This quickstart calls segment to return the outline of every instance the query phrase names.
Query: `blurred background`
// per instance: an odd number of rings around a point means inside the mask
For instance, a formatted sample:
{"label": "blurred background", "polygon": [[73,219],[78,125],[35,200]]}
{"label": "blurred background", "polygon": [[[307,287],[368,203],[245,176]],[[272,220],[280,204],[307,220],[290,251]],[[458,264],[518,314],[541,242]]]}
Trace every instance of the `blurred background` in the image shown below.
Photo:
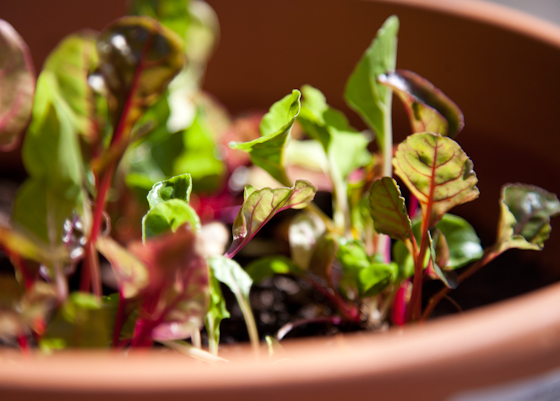
{"label": "blurred background", "polygon": [[560,25],[560,0],[490,0],[495,3],[498,3],[525,11],[539,17]]}

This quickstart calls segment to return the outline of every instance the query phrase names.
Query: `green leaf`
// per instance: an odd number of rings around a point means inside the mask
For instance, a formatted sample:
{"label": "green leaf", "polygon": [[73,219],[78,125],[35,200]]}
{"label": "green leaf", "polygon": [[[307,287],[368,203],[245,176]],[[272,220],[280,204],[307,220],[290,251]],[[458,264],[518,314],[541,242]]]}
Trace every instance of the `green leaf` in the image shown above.
{"label": "green leaf", "polygon": [[451,272],[442,270],[443,265],[439,264],[438,262],[442,261],[446,262],[445,259],[449,252],[445,238],[441,232],[436,228],[433,232],[428,231],[428,239],[429,243],[431,267],[435,277],[441,280],[448,288],[455,289],[458,285],[458,278]]}
{"label": "green leaf", "polygon": [[284,163],[284,151],[287,144],[291,137],[291,130],[300,110],[300,99],[301,95],[298,90],[293,90],[291,94],[286,96],[279,101],[273,104],[268,113],[264,116],[260,127],[261,137],[252,141],[243,143],[230,143],[230,148],[244,150],[250,154],[251,160],[254,164],[262,168],[280,183],[287,186],[291,183],[286,174]]}
{"label": "green leaf", "polygon": [[389,177],[383,177],[372,184],[369,195],[369,200],[372,216],[376,231],[404,242],[412,238],[412,227],[411,222],[406,210],[405,201],[395,180]]}
{"label": "green leaf", "polygon": [[284,256],[268,256],[270,257],[265,257],[252,262],[246,267],[246,272],[255,284],[260,283],[263,279],[279,274],[290,274],[298,276],[304,275],[305,271],[297,265],[290,259]]}
{"label": "green leaf", "polygon": [[192,177],[192,184],[195,191],[210,191],[218,188],[225,172],[225,167],[223,161],[218,158],[219,152],[214,141],[205,116],[201,109],[199,110],[192,124],[183,134],[184,152],[175,160],[173,168],[173,172],[188,172]]}
{"label": "green leaf", "polygon": [[398,275],[399,266],[395,263],[372,263],[367,267],[359,271],[358,280],[360,292],[362,298],[374,296],[380,293],[390,284],[395,281]]}
{"label": "green leaf", "polygon": [[[449,251],[447,262],[443,265],[441,261],[438,264],[445,270],[454,270],[473,262],[481,258],[483,254],[483,249],[479,239],[473,227],[463,218],[450,214],[445,214],[440,222],[436,226],[445,240]],[[436,256],[439,258],[437,251],[438,246],[436,246]],[[418,223],[418,234],[420,230]]]}
{"label": "green leaf", "polygon": [[473,163],[457,143],[450,138],[431,133],[418,133],[410,136],[398,146],[394,159],[395,174],[401,178],[410,190],[418,199],[422,207],[424,218],[428,220],[428,227],[432,227],[454,206],[471,201],[477,198],[479,194],[476,184],[478,180],[473,170]]}
{"label": "green leaf", "polygon": [[2,89],[0,93],[0,150],[9,150],[16,146],[20,135],[24,130],[30,118],[31,114],[35,81],[33,64],[29,50],[25,42],[9,23],[0,19],[0,85]]}
{"label": "green leaf", "polygon": [[312,200],[317,190],[315,186],[309,182],[304,180],[297,180],[292,188],[278,188],[276,189],[266,188],[259,190],[253,190],[245,191],[245,199],[237,217],[234,222],[232,230],[233,234],[233,241],[225,256],[232,257],[277,213],[290,208],[295,209],[300,209],[306,207]]}
{"label": "green leaf", "polygon": [[289,231],[289,241],[291,256],[294,263],[302,269],[308,269],[319,238],[325,233],[326,228],[324,223],[319,217],[314,214],[306,213],[300,213],[290,222]]}
{"label": "green leaf", "polygon": [[150,191],[147,197],[150,208],[152,208],[162,202],[172,199],[177,199],[182,200],[187,203],[189,203],[192,186],[192,182],[190,174],[184,174],[173,177],[168,180],[161,181],[155,184]]}
{"label": "green leaf", "polygon": [[236,298],[246,322],[251,341],[253,348],[258,347],[258,335],[254,318],[250,305],[249,295],[251,287],[253,283],[249,275],[242,269],[240,265],[236,262],[226,257],[220,256],[208,257],[207,261],[211,269],[213,277],[222,283],[228,286]]}
{"label": "green leaf", "polygon": [[210,271],[210,301],[208,309],[205,319],[205,325],[209,338],[209,347],[211,352],[215,355],[217,355],[217,351],[220,338],[220,324],[222,320],[231,317],[226,307],[226,303],[222,293],[219,281],[212,276]]}
{"label": "green leaf", "polygon": [[[473,227],[464,218],[450,214],[445,214],[432,231],[439,232],[439,238],[435,238],[436,243],[434,252],[436,261],[446,279],[451,279],[447,272],[460,268],[481,258],[483,254],[483,249],[479,239]],[[406,246],[401,242],[397,242],[394,247],[393,252],[393,259],[404,269],[402,274],[404,278],[410,277],[414,272],[414,263]],[[411,228],[418,243],[421,237],[421,221],[417,220]],[[447,245],[447,250],[442,250],[440,241],[445,241]],[[446,259],[444,264],[441,259]],[[443,251],[447,255],[441,255]]]}
{"label": "green leaf", "polygon": [[[157,341],[167,341],[188,338],[194,330],[199,330],[202,325],[208,308],[209,284],[208,267],[204,258],[199,252],[195,244],[195,232],[186,224],[179,227],[174,233],[170,233],[146,240],[145,243],[135,242],[129,245],[129,251],[147,267],[149,274],[149,285],[145,290],[144,302],[141,308],[136,326],[137,330],[148,328],[148,336]],[[152,307],[158,305],[157,309]]]}
{"label": "green leaf", "polygon": [[60,348],[90,348],[107,347],[110,345],[112,337],[113,321],[111,318],[115,316],[115,307],[105,307],[101,300],[92,294],[81,292],[73,292],[68,298],[62,306],[57,312],[49,324],[45,336],[40,340],[47,343],[43,347],[56,342]]}
{"label": "green leaf", "polygon": [[156,21],[147,17],[124,17],[114,22],[101,32],[97,45],[99,56],[99,73],[96,77],[102,79],[108,92],[108,103],[113,119],[113,124],[116,129],[113,139],[114,142],[123,140],[127,143],[132,128],[146,109],[155,102],[165,91],[169,83],[182,69],[184,62],[184,56],[181,50],[182,43],[175,33],[162,26]]}
{"label": "green leaf", "polygon": [[427,80],[416,73],[406,70],[399,70],[378,76],[379,82],[392,88],[402,101],[404,105],[410,120],[413,133],[429,131],[453,138],[461,131],[464,126],[464,117],[458,106],[440,90]]}
{"label": "green leaf", "polygon": [[556,195],[538,187],[524,184],[508,184],[503,186],[500,200],[501,212],[497,244],[499,252],[514,248],[536,250],[542,250],[551,230],[550,218],[560,214],[560,203]]}
{"label": "green leaf", "polygon": [[390,117],[392,98],[392,90],[376,81],[378,76],[394,70],[396,64],[397,36],[399,28],[399,19],[395,16],[390,16],[378,31],[370,46],[366,51],[348,80],[345,91],[345,98],[350,107],[355,110],[370,127],[375,131],[380,148],[383,148],[386,135],[390,135]]}
{"label": "green leaf", "polygon": [[64,101],[66,105],[67,115],[77,133],[83,135],[90,141],[97,139],[96,114],[94,94],[88,82],[88,75],[96,66],[98,62],[95,33],[91,31],[85,31],[80,33],[69,35],[55,48],[46,61],[43,71],[48,71],[53,74],[58,88],[56,101]]}
{"label": "green leaf", "polygon": [[320,142],[331,163],[331,170],[334,166],[337,172],[343,180],[354,170],[368,163],[371,157],[367,149],[369,141],[364,135],[358,132],[351,127],[343,113],[328,106],[325,96],[316,88],[307,85],[302,87],[303,99],[301,111],[297,118],[307,134]]}
{"label": "green leaf", "polygon": [[97,249],[109,262],[116,277],[120,292],[125,299],[133,298],[148,286],[149,282],[149,275],[146,266],[141,262],[132,254],[109,237],[105,236],[100,236],[96,242]]}
{"label": "green leaf", "polygon": [[195,210],[183,200],[175,199],[172,199],[158,203],[149,210],[142,220],[143,236],[144,240],[167,232],[175,232],[177,228],[186,223],[190,225],[192,229],[196,231],[200,230],[201,225],[200,220]]}

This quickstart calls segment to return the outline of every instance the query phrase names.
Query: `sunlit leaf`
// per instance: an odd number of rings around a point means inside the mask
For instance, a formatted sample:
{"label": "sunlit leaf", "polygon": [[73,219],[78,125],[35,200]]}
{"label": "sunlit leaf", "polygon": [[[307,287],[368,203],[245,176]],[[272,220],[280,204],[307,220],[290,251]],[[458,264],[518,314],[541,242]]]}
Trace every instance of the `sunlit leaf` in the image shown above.
{"label": "sunlit leaf", "polygon": [[43,71],[48,71],[52,73],[58,87],[59,93],[55,101],[65,101],[68,117],[77,133],[85,136],[90,141],[97,139],[96,114],[94,94],[88,82],[88,75],[96,66],[98,61],[96,45],[96,36],[94,32],[86,31],[66,37],[53,51],[46,61]]}
{"label": "sunlit leaf", "polygon": [[203,112],[199,110],[191,126],[183,132],[183,136],[184,150],[174,163],[173,168],[174,171],[188,172],[192,178],[192,184],[195,191],[211,191],[216,189],[221,182],[225,169],[223,161],[219,159],[219,151],[214,141],[205,116]]}
{"label": "sunlit leaf", "polygon": [[226,255],[232,258],[274,215],[279,212],[290,208],[297,209],[303,208],[311,202],[317,189],[314,185],[304,180],[297,180],[292,188],[278,188],[276,189],[266,188],[259,190],[250,190],[245,192],[245,199],[237,217],[234,222],[232,230],[233,234],[233,241]]}
{"label": "sunlit leaf", "polygon": [[113,119],[115,130],[113,142],[124,140],[126,143],[132,128],[143,112],[159,98],[173,78],[183,67],[184,58],[181,48],[181,41],[175,33],[164,27],[154,20],[147,17],[124,17],[111,24],[100,34],[97,45],[99,56],[99,78],[103,80],[109,96],[108,103]]}
{"label": "sunlit leaf", "polygon": [[292,274],[298,276],[303,275],[305,271],[292,261],[291,259],[284,256],[271,256],[252,261],[245,269],[247,273],[255,284],[260,283],[263,279],[279,274]]}
{"label": "sunlit leaf", "polygon": [[0,85],[2,89],[0,93],[0,150],[9,150],[17,144],[19,138],[19,134],[23,132],[30,118],[31,114],[35,81],[33,64],[29,50],[25,42],[9,23],[0,19]]}
{"label": "sunlit leaf", "polygon": [[369,197],[369,202],[376,231],[380,233],[388,235],[392,238],[404,241],[411,238],[412,234],[412,229],[411,222],[406,210],[405,201],[395,180],[389,177],[384,177],[374,182],[370,190]]}
{"label": "sunlit leaf", "polygon": [[[198,252],[195,245],[195,235],[188,225],[183,225],[173,233],[163,235],[147,240],[144,244],[137,242],[131,244],[128,249],[147,267],[149,274],[149,284],[146,290],[147,294],[141,307],[135,330],[135,337],[145,341],[145,336],[158,341],[164,341],[188,338],[194,330],[199,330],[203,323],[208,308],[209,288],[208,267],[204,259]],[[153,305],[159,305],[154,310]],[[144,344],[141,340],[139,345]]]}
{"label": "sunlit leaf", "polygon": [[286,96],[278,102],[274,103],[267,114],[263,117],[260,128],[261,133],[261,137],[252,141],[243,143],[230,143],[230,148],[243,150],[249,153],[253,163],[268,172],[271,176],[284,185],[290,185],[291,183],[286,174],[284,163],[284,149],[291,136],[291,130],[300,110],[300,99],[301,95],[298,90],[293,90],[292,94]]}
{"label": "sunlit leaf", "polygon": [[461,111],[456,104],[430,82],[416,73],[406,70],[399,70],[378,76],[378,81],[392,88],[403,102],[411,123],[413,133],[429,131],[453,138],[461,131],[464,126],[464,117]]}
{"label": "sunlit leaf", "polygon": [[325,96],[316,88],[307,85],[302,87],[303,100],[301,111],[297,119],[302,125],[307,134],[321,143],[331,163],[331,168],[335,166],[341,178],[345,179],[350,172],[368,163],[371,157],[367,151],[368,139],[362,134],[353,129],[349,124],[345,116],[339,111],[328,106]]}
{"label": "sunlit leaf", "polygon": [[145,265],[141,262],[132,254],[109,237],[105,236],[100,236],[96,242],[96,246],[98,250],[110,263],[117,280],[119,291],[124,298],[132,298],[139,294],[144,289],[149,285],[149,278],[148,271]]}
{"label": "sunlit leaf", "polygon": [[177,228],[186,223],[190,225],[193,230],[199,230],[201,226],[200,220],[195,210],[184,201],[177,199],[171,199],[157,204],[147,212],[142,221],[143,235],[144,240],[167,232],[175,232]]}
{"label": "sunlit leaf", "polygon": [[410,136],[398,146],[394,159],[395,174],[399,176],[419,201],[422,207],[424,218],[428,220],[428,226],[433,227],[442,217],[442,216],[454,206],[477,199],[479,192],[476,185],[478,181],[473,169],[473,163],[457,143],[450,138],[431,133],[418,133]]}
{"label": "sunlit leaf", "polygon": [[296,216],[290,223],[289,230],[289,240],[291,256],[296,265],[303,269],[308,268],[319,238],[324,234],[326,228],[324,222],[314,214],[302,213]]}
{"label": "sunlit leaf", "polygon": [[190,0],[134,0],[131,5],[130,13],[134,15],[147,16],[157,20],[165,27],[173,31],[183,40],[186,38],[188,29],[190,24],[190,15],[188,11]]}
{"label": "sunlit leaf", "polygon": [[327,284],[332,284],[332,267],[337,255],[338,247],[338,242],[336,237],[327,232],[318,239],[309,263],[308,271],[313,274],[325,280]]}
{"label": "sunlit leaf", "polygon": [[550,218],[560,214],[560,203],[556,195],[538,187],[524,184],[508,184],[503,187],[500,200],[501,212],[497,244],[500,252],[513,248],[537,250],[543,249],[544,243],[551,233]]}
{"label": "sunlit leaf", "polygon": [[361,118],[376,132],[378,142],[382,148],[389,128],[387,125],[390,120],[390,115],[392,100],[392,90],[386,86],[381,84],[377,80],[378,76],[394,70],[396,64],[397,36],[399,28],[399,19],[395,16],[390,16],[378,31],[376,36],[351,75],[346,85],[345,98],[350,107],[360,114]]}
{"label": "sunlit leaf", "polygon": [[147,197],[150,208],[152,208],[159,203],[172,199],[178,199],[188,203],[189,201],[192,188],[192,182],[190,174],[183,174],[154,184]]}

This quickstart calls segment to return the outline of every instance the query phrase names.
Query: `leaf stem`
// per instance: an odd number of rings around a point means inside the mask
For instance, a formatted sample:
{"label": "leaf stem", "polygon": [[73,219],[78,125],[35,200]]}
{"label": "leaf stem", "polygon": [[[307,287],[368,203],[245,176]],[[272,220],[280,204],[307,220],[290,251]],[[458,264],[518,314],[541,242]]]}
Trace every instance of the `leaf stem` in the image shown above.
{"label": "leaf stem", "polygon": [[[460,283],[471,276],[483,267],[494,259],[502,253],[497,250],[497,246],[493,246],[485,250],[482,258],[473,264],[458,277],[458,282]],[[451,290],[449,287],[444,286],[438,293],[431,297],[425,310],[422,316],[422,321],[426,321],[430,316],[437,305],[442,299],[446,297]]]}
{"label": "leaf stem", "polygon": [[241,294],[235,294],[246,323],[249,336],[252,348],[257,359],[260,357],[260,346],[259,337],[256,324],[252,310],[250,306],[249,300]]}

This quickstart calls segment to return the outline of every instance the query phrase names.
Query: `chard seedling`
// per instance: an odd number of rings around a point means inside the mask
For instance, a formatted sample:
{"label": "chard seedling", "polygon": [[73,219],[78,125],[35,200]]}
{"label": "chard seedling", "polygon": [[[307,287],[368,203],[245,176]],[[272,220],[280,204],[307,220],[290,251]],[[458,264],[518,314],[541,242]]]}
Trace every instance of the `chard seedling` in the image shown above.
{"label": "chard seedling", "polygon": [[[169,0],[158,2],[135,0],[130,15],[111,23],[102,32],[84,31],[69,36],[50,54],[36,82],[26,44],[7,23],[0,21],[0,60],[12,60],[0,65],[0,148],[12,148],[29,122],[23,145],[23,161],[29,176],[16,195],[10,224],[0,224],[0,246],[12,263],[16,275],[0,274],[0,340],[25,352],[35,346],[47,353],[71,347],[131,349],[159,344],[210,363],[223,361],[218,356],[222,321],[231,317],[226,294],[234,294],[255,354],[259,355],[264,338],[272,355],[281,348],[278,342],[294,328],[308,323],[342,325],[348,323],[369,330],[427,319],[438,302],[469,276],[510,248],[541,250],[550,232],[550,218],[560,213],[557,196],[532,186],[511,183],[502,188],[500,224],[496,243],[484,250],[473,228],[465,219],[447,213],[455,206],[475,200],[479,194],[472,162],[454,139],[464,126],[462,111],[444,93],[418,74],[395,68],[399,21],[394,15],[386,21],[349,78],[344,95],[348,105],[360,115],[369,130],[354,129],[345,115],[331,107],[319,89],[306,85],[275,102],[266,114],[233,121],[225,110],[200,90],[204,67],[218,36],[216,18],[206,2]],[[334,310],[289,323],[279,330],[275,338],[260,332],[251,305],[251,288],[275,275],[292,275],[321,293]],[[244,269],[237,261],[260,230],[287,209],[295,210],[287,231],[290,254],[273,254],[251,260]],[[413,134],[394,147],[391,116],[393,93],[405,104]],[[443,286],[422,311],[422,284],[429,279],[442,280]],[[319,187],[332,191],[332,217],[313,202]],[[258,187],[244,179],[258,169],[269,175],[274,184]],[[293,174],[296,166],[321,178],[317,184]],[[232,225],[232,241],[217,234],[225,230],[225,224]],[[408,189],[408,205],[401,191],[399,183]],[[75,275],[79,285],[68,284]]]}

